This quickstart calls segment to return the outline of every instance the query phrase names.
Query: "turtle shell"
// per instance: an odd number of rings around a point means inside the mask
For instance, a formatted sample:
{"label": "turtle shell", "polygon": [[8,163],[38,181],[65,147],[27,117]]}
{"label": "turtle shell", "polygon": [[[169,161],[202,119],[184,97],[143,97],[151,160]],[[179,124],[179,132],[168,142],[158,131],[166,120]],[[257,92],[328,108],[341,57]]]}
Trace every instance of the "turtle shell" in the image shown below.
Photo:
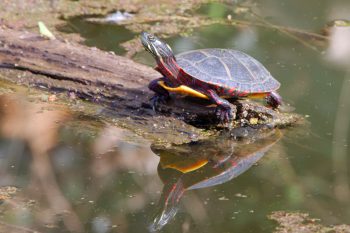
{"label": "turtle shell", "polygon": [[272,77],[269,71],[258,61],[252,57],[242,52],[229,49],[202,49],[198,50],[193,50],[178,54],[176,58],[178,65],[188,74],[194,78],[209,84],[225,88],[234,88],[238,91],[249,93],[258,93],[275,91],[280,87],[280,83]]}

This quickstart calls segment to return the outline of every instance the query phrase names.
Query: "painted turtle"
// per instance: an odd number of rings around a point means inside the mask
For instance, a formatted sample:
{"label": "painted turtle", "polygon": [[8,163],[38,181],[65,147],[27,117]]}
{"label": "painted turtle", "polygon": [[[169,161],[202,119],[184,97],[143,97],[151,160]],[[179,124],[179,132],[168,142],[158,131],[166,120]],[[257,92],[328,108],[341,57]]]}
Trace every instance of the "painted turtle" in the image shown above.
{"label": "painted turtle", "polygon": [[258,61],[252,57],[242,52],[230,49],[203,49],[190,51],[179,54],[175,57],[169,45],[150,33],[141,32],[141,41],[145,49],[153,55],[158,65],[155,69],[161,73],[163,77],[152,81],[149,85],[150,89],[155,92],[155,96],[151,100],[154,108],[158,102],[165,102],[169,97],[169,91],[193,96],[208,99],[217,105],[217,115],[222,122],[230,122],[233,118],[233,113],[229,102],[224,98],[240,98],[244,97],[257,98],[266,98],[267,104],[276,109],[282,102],[282,97],[275,91],[280,87],[280,83],[274,79],[264,66]]}

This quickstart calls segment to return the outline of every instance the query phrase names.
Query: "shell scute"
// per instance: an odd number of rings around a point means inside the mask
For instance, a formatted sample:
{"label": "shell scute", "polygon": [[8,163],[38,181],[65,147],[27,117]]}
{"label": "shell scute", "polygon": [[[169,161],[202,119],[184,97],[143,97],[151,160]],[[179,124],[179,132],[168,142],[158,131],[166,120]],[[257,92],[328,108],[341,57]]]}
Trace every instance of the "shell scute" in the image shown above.
{"label": "shell scute", "polygon": [[192,62],[196,62],[201,60],[205,58],[207,58],[207,57],[204,52],[198,51],[193,51],[193,52],[186,54],[185,52],[182,56],[182,59],[184,59]]}
{"label": "shell scute", "polygon": [[223,77],[227,76],[227,72],[226,71],[225,66],[219,58],[215,57],[209,57],[195,63],[195,67],[196,67],[203,73],[205,73],[213,77]]}

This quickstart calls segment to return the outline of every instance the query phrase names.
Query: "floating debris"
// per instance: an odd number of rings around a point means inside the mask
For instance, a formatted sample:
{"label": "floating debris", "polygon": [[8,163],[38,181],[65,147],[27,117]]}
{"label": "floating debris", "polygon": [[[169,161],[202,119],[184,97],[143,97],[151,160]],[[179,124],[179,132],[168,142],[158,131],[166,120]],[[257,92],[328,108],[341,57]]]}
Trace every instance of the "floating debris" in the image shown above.
{"label": "floating debris", "polygon": [[133,14],[126,12],[117,11],[117,12],[107,15],[105,19],[107,22],[118,23],[125,20],[129,19],[133,17]]}
{"label": "floating debris", "polygon": [[104,24],[118,24],[124,21],[131,19],[134,15],[130,13],[126,12],[117,11],[114,13],[110,14],[103,18],[87,18],[86,20],[89,22]]}
{"label": "floating debris", "polygon": [[217,199],[221,201],[225,201],[229,200],[227,197],[223,196]]}
{"label": "floating debris", "polygon": [[2,202],[11,198],[18,192],[18,188],[11,186],[3,186],[5,187],[0,187],[0,203],[2,203]]}
{"label": "floating debris", "polygon": [[247,195],[241,194],[242,193],[238,193],[234,195],[237,197],[243,198],[247,198]]}

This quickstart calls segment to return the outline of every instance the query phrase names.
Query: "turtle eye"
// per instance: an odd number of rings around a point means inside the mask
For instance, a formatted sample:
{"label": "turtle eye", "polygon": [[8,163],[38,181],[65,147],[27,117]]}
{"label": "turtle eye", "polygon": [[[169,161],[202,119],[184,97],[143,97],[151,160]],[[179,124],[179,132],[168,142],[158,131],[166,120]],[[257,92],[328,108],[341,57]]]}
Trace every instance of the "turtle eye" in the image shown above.
{"label": "turtle eye", "polygon": [[153,35],[148,35],[148,39],[151,41],[155,41],[155,39]]}

